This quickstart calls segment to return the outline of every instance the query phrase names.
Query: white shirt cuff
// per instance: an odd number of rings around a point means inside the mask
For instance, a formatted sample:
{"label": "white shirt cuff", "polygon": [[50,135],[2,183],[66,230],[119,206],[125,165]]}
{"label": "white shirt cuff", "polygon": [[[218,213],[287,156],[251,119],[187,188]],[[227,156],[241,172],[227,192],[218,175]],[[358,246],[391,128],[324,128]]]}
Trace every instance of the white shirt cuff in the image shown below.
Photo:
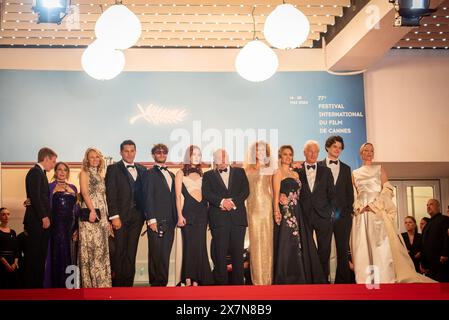
{"label": "white shirt cuff", "polygon": [[223,203],[225,199],[223,198],[220,203],[220,208],[223,209]]}
{"label": "white shirt cuff", "polygon": [[116,215],[109,217],[109,220],[113,220],[117,218],[121,218],[120,217],[119,215]]}

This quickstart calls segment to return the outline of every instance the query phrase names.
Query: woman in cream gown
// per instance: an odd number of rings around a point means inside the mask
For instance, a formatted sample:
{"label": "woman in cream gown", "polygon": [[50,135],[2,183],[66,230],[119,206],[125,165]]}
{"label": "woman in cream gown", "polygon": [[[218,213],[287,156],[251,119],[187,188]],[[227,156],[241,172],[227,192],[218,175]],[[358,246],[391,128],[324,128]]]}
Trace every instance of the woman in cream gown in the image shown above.
{"label": "woman in cream gown", "polygon": [[247,200],[248,223],[250,246],[250,268],[252,281],[254,285],[269,285],[272,283],[273,265],[273,224],[272,195],[271,184],[273,171],[270,167],[270,146],[264,142],[257,142],[251,146],[248,154],[248,158],[245,165],[245,169],[249,182],[250,194]]}
{"label": "woman in cream gown", "polygon": [[409,256],[401,235],[400,235],[396,226],[397,213],[396,208],[392,200],[394,187],[390,184],[383,168],[379,165],[373,165],[374,149],[372,143],[364,143],[359,150],[363,162],[363,166],[353,171],[353,182],[357,193],[354,205],[354,216],[351,237],[351,248],[356,282],[363,284],[431,282],[435,281],[416,272],[414,265]]}

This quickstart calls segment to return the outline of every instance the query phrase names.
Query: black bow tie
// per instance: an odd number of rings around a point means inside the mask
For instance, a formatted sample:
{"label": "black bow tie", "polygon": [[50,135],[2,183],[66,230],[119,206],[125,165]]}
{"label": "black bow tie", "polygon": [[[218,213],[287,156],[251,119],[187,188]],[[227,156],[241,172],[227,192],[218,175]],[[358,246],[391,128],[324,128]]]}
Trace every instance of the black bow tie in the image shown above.
{"label": "black bow tie", "polygon": [[228,168],[224,168],[226,169],[218,169],[219,173],[226,172],[228,171]]}
{"label": "black bow tie", "polygon": [[135,168],[135,165],[126,165],[127,170],[129,168]]}
{"label": "black bow tie", "polygon": [[338,160],[331,160],[330,159],[329,164],[333,164],[338,165]]}
{"label": "black bow tie", "polygon": [[168,171],[168,168],[165,166],[159,166],[160,171],[161,170],[165,170]]}
{"label": "black bow tie", "polygon": [[307,170],[312,169],[314,169],[315,171],[316,165],[307,165],[306,168],[307,166]]}

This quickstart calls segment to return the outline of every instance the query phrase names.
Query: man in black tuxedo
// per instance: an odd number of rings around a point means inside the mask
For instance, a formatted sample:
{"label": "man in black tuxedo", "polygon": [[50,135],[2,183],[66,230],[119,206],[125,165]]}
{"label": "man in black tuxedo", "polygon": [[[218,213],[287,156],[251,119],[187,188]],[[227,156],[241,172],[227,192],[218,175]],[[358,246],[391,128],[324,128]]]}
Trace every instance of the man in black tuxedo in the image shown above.
{"label": "man in black tuxedo", "polygon": [[134,162],[136,154],[136,146],[134,142],[130,140],[121,142],[120,149],[122,160],[114,164],[108,166],[105,179],[106,187],[106,192],[109,216],[114,232],[114,251],[111,255],[111,262],[113,274],[113,286],[133,286],[135,273],[135,263],[139,239],[144,221],[142,197],[142,179],[146,171],[145,167]]}
{"label": "man in black tuxedo", "polygon": [[305,161],[302,167],[298,172],[302,184],[302,188],[300,194],[300,204],[307,221],[316,234],[318,248],[318,253],[322,266],[323,272],[328,279],[329,275],[329,260],[330,258],[334,213],[336,207],[334,182],[331,170],[324,166],[316,164],[319,152],[319,146],[316,141],[310,140],[305,143],[304,150]]}
{"label": "man in black tuxedo", "polygon": [[50,192],[46,172],[51,171],[55,167],[57,155],[54,151],[48,148],[41,148],[38,153],[38,163],[27,172],[26,179],[26,193],[30,203],[26,208],[24,219],[24,228],[28,235],[29,242],[27,255],[25,256],[24,267],[24,284],[26,288],[43,288],[43,283],[46,257],[50,233],[51,216],[50,201]]}
{"label": "man in black tuxedo", "polygon": [[439,201],[435,199],[429,199],[427,205],[427,211],[431,218],[424,228],[422,236],[422,245],[421,268],[428,277],[440,282],[449,282],[449,238],[448,234],[449,222],[449,217],[442,215]]}
{"label": "man in black tuxedo", "polygon": [[335,279],[335,283],[351,283],[351,274],[349,266],[349,245],[350,233],[352,225],[352,219],[354,196],[351,173],[351,168],[340,160],[339,158],[344,147],[344,142],[342,137],[338,136],[330,136],[325,143],[325,148],[328,154],[326,158],[318,164],[328,167],[331,170],[335,187],[335,191],[337,208],[334,219],[333,228],[333,232],[335,239],[337,254],[337,267]]}
{"label": "man in black tuxedo", "polygon": [[241,168],[230,166],[227,154],[225,150],[219,150],[214,153],[214,169],[209,171],[204,174],[202,186],[202,192],[204,197],[209,203],[209,223],[212,235],[212,247],[214,267],[213,271],[216,284],[223,285],[228,284],[227,262],[226,257],[230,252],[232,263],[232,284],[239,285],[244,284],[244,241],[247,224],[247,217],[245,201],[249,194],[249,184],[245,171]]}
{"label": "man in black tuxedo", "polygon": [[168,147],[163,144],[157,144],[152,148],[151,153],[156,164],[147,172],[143,181],[144,185],[144,201],[145,209],[144,211],[148,228],[147,231],[149,255],[148,253],[149,282],[151,286],[166,286],[168,282],[169,264],[171,250],[173,245],[174,235],[174,231],[177,223],[177,219],[175,191],[174,183],[175,177],[173,173],[169,171],[165,163],[167,159]]}

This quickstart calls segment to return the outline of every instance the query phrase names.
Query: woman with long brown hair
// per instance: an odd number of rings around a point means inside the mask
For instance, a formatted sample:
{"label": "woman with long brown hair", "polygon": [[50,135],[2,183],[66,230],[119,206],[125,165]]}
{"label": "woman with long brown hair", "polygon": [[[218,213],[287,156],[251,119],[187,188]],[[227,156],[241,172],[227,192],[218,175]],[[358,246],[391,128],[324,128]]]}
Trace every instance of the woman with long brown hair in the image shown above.
{"label": "woman with long brown hair", "polygon": [[201,190],[203,173],[201,167],[201,150],[196,146],[192,145],[187,148],[182,169],[177,172],[175,179],[176,203],[178,218],[178,227],[182,228],[183,254],[181,277],[181,282],[187,286],[208,285],[214,283],[207,252],[206,239],[206,233],[208,221],[207,212],[207,202],[202,196]]}

